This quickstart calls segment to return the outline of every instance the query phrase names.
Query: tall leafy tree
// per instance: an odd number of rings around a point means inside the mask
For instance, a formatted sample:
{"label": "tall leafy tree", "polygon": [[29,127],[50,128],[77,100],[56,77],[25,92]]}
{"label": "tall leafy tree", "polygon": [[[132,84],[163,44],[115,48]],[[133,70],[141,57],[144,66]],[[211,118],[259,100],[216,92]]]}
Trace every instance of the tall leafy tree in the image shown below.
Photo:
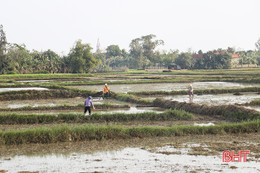
{"label": "tall leafy tree", "polygon": [[5,33],[3,29],[3,25],[0,25],[0,73],[3,74],[7,73],[8,71],[8,60],[6,55],[7,49],[7,41]]}
{"label": "tall leafy tree", "polygon": [[13,71],[17,73],[26,73],[33,72],[33,69],[31,68],[31,64],[33,61],[32,62],[32,57],[29,50],[27,50],[25,45],[24,44],[20,45],[16,44],[9,44],[9,46],[7,56],[9,60],[10,58],[10,66],[9,68]]}
{"label": "tall leafy tree", "polygon": [[106,57],[109,58],[117,56],[120,56],[122,52],[121,51],[118,45],[111,45],[107,47],[106,50]]}
{"label": "tall leafy tree", "polygon": [[[110,66],[115,66],[116,63],[114,62],[117,62],[117,59],[121,59],[119,60],[122,61],[122,56],[121,58],[122,52],[118,45],[111,45],[107,47],[106,52],[106,56],[105,65]],[[119,65],[116,65],[116,67],[117,66]],[[112,62],[113,60],[113,64]]]}
{"label": "tall leafy tree", "polygon": [[257,42],[255,44],[257,51],[259,51],[260,53],[260,37]]}
{"label": "tall leafy tree", "polygon": [[159,57],[157,56],[156,55],[155,48],[160,45],[163,45],[164,43],[164,41],[162,40],[153,40],[156,36],[152,34],[144,36],[141,37],[142,43],[141,42],[143,49],[143,54],[147,59],[153,63],[155,63],[159,61]]}
{"label": "tall leafy tree", "polygon": [[91,52],[92,47],[88,44],[83,44],[81,40],[77,40],[73,48],[71,49],[69,53],[68,58],[69,63],[68,63],[70,71],[69,69],[69,71],[73,73],[86,73],[90,72],[97,66],[98,62],[93,56]]}
{"label": "tall leafy tree", "polygon": [[231,54],[228,53],[223,51],[223,53],[218,53],[218,51],[210,51],[204,54],[203,53],[203,57],[195,61],[194,68],[197,69],[227,69],[231,68]]}
{"label": "tall leafy tree", "polygon": [[135,38],[137,39],[132,40],[129,46],[130,46],[130,55],[131,59],[130,68],[143,68],[141,67],[145,66],[145,61],[147,61],[147,58],[143,56],[143,50],[142,46],[140,42],[141,42],[141,39],[139,38]]}
{"label": "tall leafy tree", "polygon": [[151,65],[159,62],[160,60],[159,52],[155,51],[156,47],[165,43],[161,40],[154,40],[154,39],[156,36],[152,34],[149,35],[143,36],[140,38],[133,39],[130,44],[130,56],[132,59],[132,67],[137,68],[144,68],[150,64],[152,64]]}
{"label": "tall leafy tree", "polygon": [[178,56],[179,51],[177,50],[170,50],[169,52],[165,51],[164,52],[160,54],[161,59],[160,63],[167,66],[172,65],[175,61],[175,60]]}
{"label": "tall leafy tree", "polygon": [[62,71],[61,67],[61,63],[62,63],[61,59],[58,54],[53,51],[49,49],[49,50],[43,52],[42,55],[42,56],[46,58],[48,62],[47,61],[48,67],[47,65],[46,71],[49,71],[51,73],[57,72],[61,72]]}
{"label": "tall leafy tree", "polygon": [[182,53],[175,59],[175,63],[180,66],[181,66],[181,68],[187,69],[191,68],[192,64],[192,57],[190,53]]}

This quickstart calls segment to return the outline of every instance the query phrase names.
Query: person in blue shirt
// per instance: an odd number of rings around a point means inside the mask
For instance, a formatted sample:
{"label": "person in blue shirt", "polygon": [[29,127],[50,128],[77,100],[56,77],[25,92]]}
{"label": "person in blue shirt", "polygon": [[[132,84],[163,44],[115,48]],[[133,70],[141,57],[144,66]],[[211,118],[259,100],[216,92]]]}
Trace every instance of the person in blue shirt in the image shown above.
{"label": "person in blue shirt", "polygon": [[89,115],[91,115],[91,108],[95,109],[94,105],[92,101],[92,97],[90,96],[89,95],[88,99],[86,99],[84,103],[85,107],[84,113],[86,116],[86,112],[89,111]]}

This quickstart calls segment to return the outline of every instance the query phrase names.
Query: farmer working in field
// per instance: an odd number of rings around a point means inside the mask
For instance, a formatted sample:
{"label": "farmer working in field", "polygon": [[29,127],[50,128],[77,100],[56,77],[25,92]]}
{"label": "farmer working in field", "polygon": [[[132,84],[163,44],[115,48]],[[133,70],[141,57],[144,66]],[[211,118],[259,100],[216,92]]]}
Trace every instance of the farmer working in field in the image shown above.
{"label": "farmer working in field", "polygon": [[103,89],[103,99],[109,97],[110,90],[107,84],[106,83]]}
{"label": "farmer working in field", "polygon": [[91,108],[95,109],[94,105],[92,101],[92,97],[90,95],[87,100],[86,98],[84,105],[85,105],[84,115],[85,114],[86,116],[86,112],[89,111],[89,115],[91,115]]}
{"label": "farmer working in field", "polygon": [[192,98],[194,96],[193,91],[193,89],[192,84],[189,84],[188,89],[188,93],[190,98]]}

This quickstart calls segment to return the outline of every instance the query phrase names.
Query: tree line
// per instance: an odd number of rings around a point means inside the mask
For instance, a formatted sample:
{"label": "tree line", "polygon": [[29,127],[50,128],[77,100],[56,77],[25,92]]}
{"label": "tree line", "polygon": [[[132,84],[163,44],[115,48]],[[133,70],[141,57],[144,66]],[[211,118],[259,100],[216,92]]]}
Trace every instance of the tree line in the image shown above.
{"label": "tree line", "polygon": [[[164,41],[156,39],[156,36],[152,34],[133,39],[129,45],[129,52],[124,49],[120,49],[119,45],[110,45],[104,50],[97,49],[94,53],[92,50],[93,48],[88,44],[84,43],[80,40],[77,40],[70,50],[68,55],[60,56],[52,50],[48,50],[39,52],[38,50],[29,51],[24,44],[21,45],[7,42],[7,38],[2,25],[0,25],[0,74],[25,73],[76,73],[103,72],[114,70],[141,69],[157,66],[169,67],[173,65],[178,65],[182,68],[187,69],[226,69],[231,68],[231,64],[232,54],[239,54],[240,58],[240,64],[260,64],[260,38],[256,43],[256,50],[242,51],[234,51],[231,47],[226,50],[219,49],[203,53],[202,51],[194,52],[190,51],[184,52],[180,52],[176,50],[165,51],[159,50],[159,46],[164,45]],[[198,54],[197,58],[193,56]]]}

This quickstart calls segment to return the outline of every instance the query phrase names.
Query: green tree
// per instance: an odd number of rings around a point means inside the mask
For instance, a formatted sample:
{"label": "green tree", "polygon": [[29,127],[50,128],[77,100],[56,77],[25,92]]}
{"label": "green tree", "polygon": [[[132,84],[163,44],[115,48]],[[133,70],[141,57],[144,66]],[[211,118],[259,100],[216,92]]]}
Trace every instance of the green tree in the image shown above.
{"label": "green tree", "polygon": [[13,71],[17,73],[26,73],[33,72],[32,67],[31,69],[31,64],[33,60],[29,50],[27,50],[25,45],[24,44],[20,45],[16,44],[10,44],[7,55],[8,59],[10,59],[10,63],[9,68]]}
{"label": "green tree", "polygon": [[257,51],[259,51],[260,53],[260,37],[257,42],[255,44]]}
{"label": "green tree", "polygon": [[210,51],[206,53],[204,53],[202,58],[196,60],[195,65],[194,63],[194,68],[197,69],[227,69],[231,68],[231,58],[232,58],[231,54],[225,52],[219,53],[219,51],[213,51],[215,52]]}
{"label": "green tree", "polygon": [[212,66],[213,69],[230,69],[231,67],[231,60],[232,56],[230,54],[226,53],[222,54],[218,54],[214,56],[214,60]]}
{"label": "green tree", "polygon": [[234,54],[235,52],[234,48],[228,47],[227,50],[228,53]]}
{"label": "green tree", "polygon": [[107,47],[106,50],[106,57],[109,58],[117,56],[121,56],[121,52],[122,53],[118,45],[111,45]]}
{"label": "green tree", "polygon": [[46,58],[47,62],[47,66],[48,65],[45,70],[51,73],[60,72],[62,71],[61,64],[62,63],[61,59],[58,54],[53,51],[49,49],[49,50],[43,52],[42,55],[42,56]]}
{"label": "green tree", "polygon": [[7,50],[7,42],[5,33],[3,29],[3,25],[0,25],[0,73],[3,74],[4,74],[8,72],[8,68],[9,64],[6,54]]}
{"label": "green tree", "polygon": [[161,40],[155,40],[153,39],[157,36],[151,34],[149,35],[143,36],[140,38],[133,39],[130,44],[130,56],[132,60],[132,64],[131,66],[135,68],[144,68],[149,65],[153,65],[156,63],[160,62],[160,55],[158,51],[155,51],[156,47],[165,43]]}
{"label": "green tree", "polygon": [[204,51],[200,50],[199,49],[198,54],[203,54],[203,52]]}
{"label": "green tree", "polygon": [[175,59],[175,63],[180,66],[182,67],[180,68],[188,69],[192,67],[192,57],[190,53],[182,53]]}
{"label": "green tree", "polygon": [[260,65],[260,56],[259,54],[257,58],[256,58],[258,66]]}
{"label": "green tree", "polygon": [[256,51],[249,50],[247,51],[240,51],[239,53],[242,58],[241,57],[240,63],[243,64],[248,64],[248,68],[250,64],[257,64],[258,60],[257,60],[259,53]]}
{"label": "green tree", "polygon": [[142,42],[141,42],[143,49],[143,54],[148,60],[154,64],[155,63],[159,62],[159,58],[157,55],[156,57],[157,53],[156,51],[155,53],[155,48],[160,45],[163,45],[164,43],[164,41],[162,40],[153,40],[156,36],[152,34],[144,36],[142,36],[141,39]]}
{"label": "green tree", "polygon": [[160,63],[167,66],[172,65],[175,61],[175,60],[178,56],[179,51],[177,50],[170,50],[169,52],[165,51],[160,55],[161,59],[161,62]]}
{"label": "green tree", "polygon": [[68,55],[68,67],[70,72],[75,73],[86,73],[90,72],[97,66],[98,62],[93,56],[91,52],[91,48],[92,49],[89,44],[84,44],[80,41],[82,40],[78,40],[70,51]]}
{"label": "green tree", "polygon": [[97,52],[93,54],[93,55],[96,60],[97,60],[98,64],[96,70],[96,71],[101,72],[108,71],[106,70],[108,66],[105,64],[106,58],[106,53],[104,53],[100,51]]}
{"label": "green tree", "polygon": [[135,38],[137,39],[132,40],[129,46],[130,46],[130,60],[131,58],[130,63],[131,61],[130,66],[130,68],[141,68],[145,65],[144,63],[147,59],[147,58],[143,56],[143,50],[142,46],[140,42],[141,42],[141,39],[139,38]]}

